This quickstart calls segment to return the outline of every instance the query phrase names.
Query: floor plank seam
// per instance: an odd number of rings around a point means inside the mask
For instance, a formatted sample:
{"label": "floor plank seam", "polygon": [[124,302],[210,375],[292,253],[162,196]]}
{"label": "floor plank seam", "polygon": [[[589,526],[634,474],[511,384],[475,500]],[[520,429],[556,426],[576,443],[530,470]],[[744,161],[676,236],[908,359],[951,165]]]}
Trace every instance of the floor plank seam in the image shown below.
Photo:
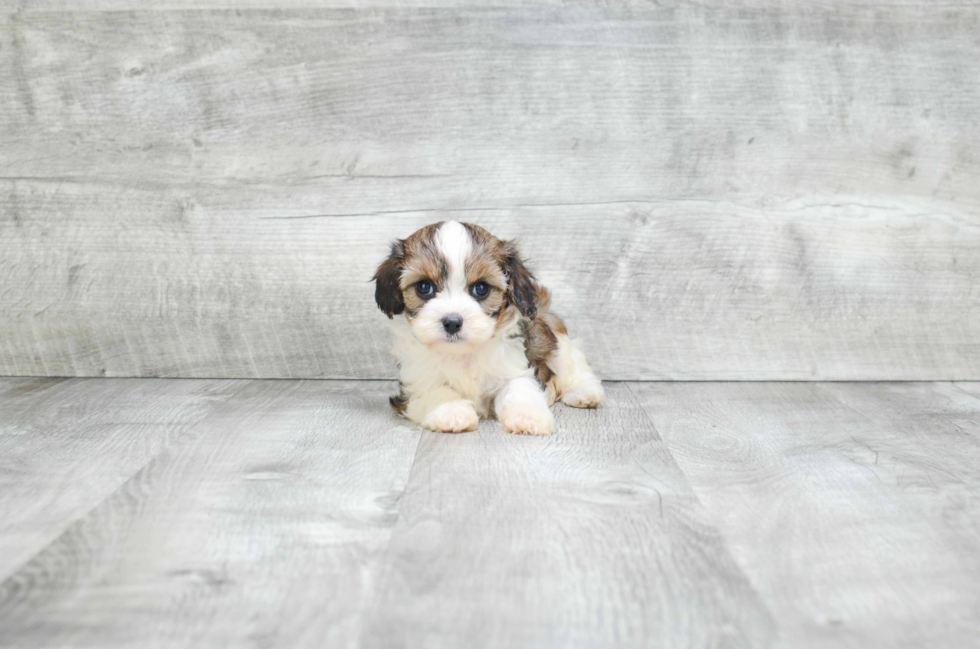
{"label": "floor plank seam", "polygon": [[247,387],[248,381],[242,381],[242,385],[230,393],[226,400],[216,404],[205,414],[174,439],[172,443],[147,459],[140,467],[125,478],[103,498],[88,509],[70,519],[47,543],[42,546],[21,564],[0,577],[0,590],[11,579],[15,577],[41,555],[45,553],[78,523],[87,519],[135,478],[162,455],[171,451],[207,420],[217,410]]}
{"label": "floor plank seam", "polygon": [[949,384],[959,392],[968,396],[979,402],[980,402],[980,396],[977,395],[962,388],[960,384],[965,383],[976,383],[973,381],[950,381]]}
{"label": "floor plank seam", "polygon": [[776,646],[783,635],[782,628],[775,613],[763,596],[760,588],[744,565],[740,563],[737,556],[731,549],[730,544],[731,540],[725,535],[722,528],[715,520],[711,511],[701,499],[694,488],[694,484],[674,455],[666,437],[662,435],[647,411],[643,401],[633,390],[630,384],[636,382],[624,382],[630,394],[635,400],[648,424],[660,440],[663,447],[689,487],[693,498],[704,513],[705,517],[717,534],[724,550],[731,559],[734,566],[751,589],[755,596],[758,603],[768,616],[772,624],[775,637],[771,645]]}
{"label": "floor plank seam", "polygon": [[[364,611],[363,614],[370,615],[376,612],[384,601],[384,594],[390,589],[391,571],[385,568],[391,565],[391,553],[396,529],[402,513],[402,504],[408,488],[414,476],[422,445],[422,441],[427,431],[421,430],[417,437],[416,446],[414,450],[412,463],[409,469],[402,492],[395,503],[397,510],[390,528],[391,532],[383,550],[379,557],[378,564],[382,571],[377,589],[372,595],[373,602],[370,606],[370,610]],[[363,645],[363,630],[359,635],[359,645]],[[416,430],[421,428],[409,423],[408,426]]]}

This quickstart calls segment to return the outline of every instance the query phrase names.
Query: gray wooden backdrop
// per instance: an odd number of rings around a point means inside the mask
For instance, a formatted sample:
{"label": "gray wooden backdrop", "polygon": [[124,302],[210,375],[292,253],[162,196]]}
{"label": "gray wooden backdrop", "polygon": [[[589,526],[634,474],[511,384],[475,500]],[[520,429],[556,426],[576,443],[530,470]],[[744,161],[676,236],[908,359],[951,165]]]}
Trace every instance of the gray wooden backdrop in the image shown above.
{"label": "gray wooden backdrop", "polygon": [[976,3],[869,2],[483,2],[476,6],[453,1],[321,3],[310,0],[170,0],[147,9],[139,0],[9,0],[0,4],[0,375],[381,378],[394,377],[384,320],[373,304],[369,279],[389,240],[429,222],[453,218],[480,223],[501,236],[518,237],[574,335],[581,336],[602,377],[617,379],[980,379],[980,6]]}

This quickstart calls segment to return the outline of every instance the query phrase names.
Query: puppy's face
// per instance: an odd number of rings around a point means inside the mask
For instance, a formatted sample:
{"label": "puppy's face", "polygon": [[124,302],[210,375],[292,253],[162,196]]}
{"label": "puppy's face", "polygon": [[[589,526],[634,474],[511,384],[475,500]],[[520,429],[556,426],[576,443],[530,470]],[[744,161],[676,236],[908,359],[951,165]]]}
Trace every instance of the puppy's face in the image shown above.
{"label": "puppy's face", "polygon": [[377,305],[389,318],[404,313],[409,321],[413,335],[422,343],[437,351],[448,353],[464,353],[472,351],[488,341],[511,307],[515,307],[525,316],[534,317],[536,288],[513,243],[501,241],[479,226],[449,221],[424,227],[407,238],[394,243],[389,258],[380,265],[375,275]]}

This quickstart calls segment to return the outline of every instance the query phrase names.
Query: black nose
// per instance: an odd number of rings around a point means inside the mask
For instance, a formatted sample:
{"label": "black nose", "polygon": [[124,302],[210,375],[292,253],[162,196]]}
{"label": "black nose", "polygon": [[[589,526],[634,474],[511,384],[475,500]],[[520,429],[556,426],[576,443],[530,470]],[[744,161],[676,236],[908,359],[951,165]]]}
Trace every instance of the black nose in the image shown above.
{"label": "black nose", "polygon": [[446,332],[450,334],[456,334],[461,329],[463,322],[462,317],[456,314],[451,314],[444,317],[442,321],[443,326]]}

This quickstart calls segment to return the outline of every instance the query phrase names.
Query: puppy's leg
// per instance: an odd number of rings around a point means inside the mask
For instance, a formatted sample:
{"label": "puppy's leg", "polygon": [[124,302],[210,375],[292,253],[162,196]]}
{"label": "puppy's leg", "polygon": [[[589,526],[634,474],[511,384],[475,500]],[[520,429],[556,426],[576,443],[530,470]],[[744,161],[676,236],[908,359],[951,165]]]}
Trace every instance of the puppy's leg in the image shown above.
{"label": "puppy's leg", "polygon": [[497,394],[494,404],[497,417],[505,431],[517,434],[540,435],[550,435],[554,426],[554,419],[548,405],[545,393],[535,379],[528,377],[522,377],[510,380],[504,388]]}
{"label": "puppy's leg", "polygon": [[569,406],[581,408],[596,408],[604,399],[604,391],[600,381],[593,372],[583,353],[575,346],[566,334],[556,332],[557,346],[548,358],[547,365],[554,374],[555,386],[562,401]]}
{"label": "puppy's leg", "polygon": [[405,412],[407,418],[431,430],[438,432],[456,432],[471,431],[476,428],[479,422],[479,417],[472,401],[462,398],[457,392],[447,387],[440,387],[427,392],[410,396]]}

